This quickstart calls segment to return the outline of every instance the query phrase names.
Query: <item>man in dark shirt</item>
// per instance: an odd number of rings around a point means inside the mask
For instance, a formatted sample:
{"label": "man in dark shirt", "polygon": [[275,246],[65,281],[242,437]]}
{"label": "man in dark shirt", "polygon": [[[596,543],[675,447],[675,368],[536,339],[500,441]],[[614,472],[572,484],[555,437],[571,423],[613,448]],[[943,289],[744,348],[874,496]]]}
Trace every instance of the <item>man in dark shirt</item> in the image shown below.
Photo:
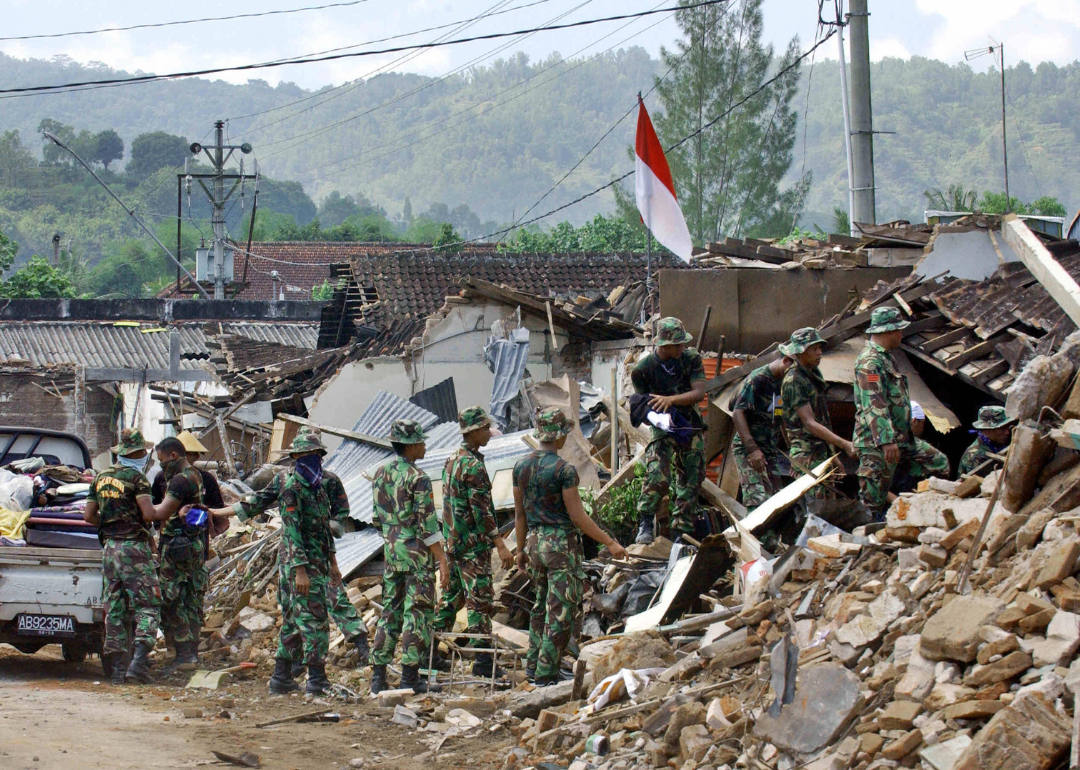
{"label": "man in dark shirt", "polygon": [[[209,508],[221,508],[225,506],[218,480],[214,474],[204,469],[197,469],[202,477],[203,487],[203,503]],[[203,454],[208,451],[195,435],[188,431],[183,431],[175,437],[183,444],[188,462],[193,467]],[[160,503],[164,498],[166,490],[164,475],[159,473],[155,478],[151,486],[154,505]],[[229,526],[228,518],[212,517],[210,521],[210,530],[207,535],[211,538],[223,533]]]}
{"label": "man in dark shirt", "polygon": [[207,585],[206,558],[206,526],[190,525],[181,510],[188,506],[202,506],[202,475],[187,462],[185,446],[177,439],[171,436],[158,443],[156,451],[166,486],[165,495],[157,510],[165,515],[165,522],[162,528],[159,552],[159,578],[162,594],[162,627],[167,639],[174,643],[176,651],[173,666],[179,668],[193,667],[197,662],[197,652],[202,624],[203,600]]}
{"label": "man in dark shirt", "polygon": [[[701,355],[687,344],[693,339],[678,318],[668,317],[657,322],[656,349],[638,362],[632,373],[632,382],[637,393],[650,395],[651,409],[689,427],[691,436],[685,438],[655,425],[651,427],[652,437],[645,454],[646,473],[644,487],[638,504],[639,528],[636,543],[649,544],[654,538],[654,519],[664,497],[670,493],[672,507],[671,532],[673,537],[695,532],[696,502],[705,473],[704,440],[704,423],[696,405],[705,398],[705,375]],[[673,463],[676,471],[675,483],[671,484]]]}
{"label": "man in dark shirt", "polygon": [[782,464],[782,439],[780,423],[782,418],[781,384],[785,374],[795,361],[789,356],[781,356],[768,364],[752,371],[741,384],[732,402],[732,418],[737,431],[732,444],[732,454],[739,474],[743,505],[752,510],[763,503],[782,486],[781,477],[787,473],[786,462]]}

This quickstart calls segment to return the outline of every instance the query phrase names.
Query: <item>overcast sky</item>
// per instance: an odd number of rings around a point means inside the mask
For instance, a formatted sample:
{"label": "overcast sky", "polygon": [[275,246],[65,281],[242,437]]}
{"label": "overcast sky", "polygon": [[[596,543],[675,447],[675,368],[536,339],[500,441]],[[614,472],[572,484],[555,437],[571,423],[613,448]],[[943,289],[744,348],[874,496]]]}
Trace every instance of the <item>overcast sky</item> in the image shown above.
{"label": "overcast sky", "polygon": [[[0,51],[22,58],[48,58],[62,54],[83,63],[98,61],[117,68],[161,73],[270,60],[351,45],[467,19],[488,11],[530,6],[485,19],[454,35],[458,37],[601,17],[674,5],[673,0],[368,0],[357,5],[258,18],[49,39],[0,41]],[[987,44],[987,34],[1004,41],[1007,65],[1023,59],[1034,65],[1045,59],[1062,65],[1080,58],[1080,0],[870,0],[871,57],[922,55],[953,63],[963,60],[963,50]],[[336,84],[368,74],[379,66],[437,76],[480,57],[506,56],[520,50],[537,59],[557,50],[562,56],[594,54],[613,46],[641,45],[654,54],[677,38],[677,26],[669,17],[653,16],[631,22],[612,22],[571,30],[536,34],[527,39],[478,42],[428,51],[394,63],[399,54],[220,75],[234,83],[257,77],[276,83],[283,80],[310,87]],[[336,0],[234,0],[228,3],[191,0],[185,3],[148,3],[143,0],[109,0],[106,4],[69,0],[4,0],[4,23],[0,36],[35,35],[322,5]],[[817,17],[817,0],[765,0],[765,34],[779,47],[797,33],[805,45],[813,39]],[[453,28],[370,46],[379,47],[431,41]],[[835,45],[827,43],[821,54],[835,58]],[[972,65],[980,70],[988,65],[985,59]]]}

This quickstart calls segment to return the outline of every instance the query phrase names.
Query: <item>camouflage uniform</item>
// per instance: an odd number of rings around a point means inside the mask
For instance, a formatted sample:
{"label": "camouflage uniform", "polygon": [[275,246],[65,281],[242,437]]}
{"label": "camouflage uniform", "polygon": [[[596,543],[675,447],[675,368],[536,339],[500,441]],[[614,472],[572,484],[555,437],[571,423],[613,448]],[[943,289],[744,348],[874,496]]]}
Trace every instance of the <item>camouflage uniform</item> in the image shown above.
{"label": "camouflage uniform", "polygon": [[732,445],[732,455],[739,473],[743,504],[751,510],[764,502],[780,488],[780,419],[782,415],[782,402],[780,396],[780,381],[772,373],[767,365],[753,370],[742,383],[731,405],[732,410],[743,410],[753,441],[763,454],[767,465],[767,473],[763,474],[752,468],[746,460],[753,450],[747,451],[740,434],[736,430]]}
{"label": "camouflage uniform", "polygon": [[972,426],[979,432],[974,442],[966,449],[959,463],[959,475],[972,473],[976,468],[991,459],[989,454],[1000,454],[1008,445],[999,446],[990,440],[982,431],[1007,427],[1016,421],[1007,416],[1003,407],[997,406],[984,406],[979,410],[978,419]]}
{"label": "camouflage uniform", "polygon": [[[330,517],[330,503],[321,482],[314,485],[294,471],[285,477],[280,491],[279,510],[282,522],[282,539],[279,554],[279,585],[278,598],[283,618],[276,657],[292,661],[302,659],[306,665],[323,665],[328,651],[329,621],[327,599],[335,548],[329,525]],[[295,593],[295,570],[303,566],[310,582],[309,593],[305,596]]]}
{"label": "camouflage uniform", "polygon": [[[911,405],[906,376],[899,373],[889,352],[873,341],[869,341],[856,359],[854,391],[856,413],[853,443],[859,455],[859,471],[860,499],[873,515],[882,516],[887,506],[887,496],[898,466],[902,464],[913,482],[931,476],[948,476],[949,464],[944,454],[911,433]],[[879,308],[874,311],[868,333],[881,333],[906,327],[909,322],[903,321],[896,308]],[[900,464],[886,463],[884,446],[896,443],[900,452]]]}
{"label": "camouflage uniform", "polygon": [[[435,620],[435,629],[446,633],[453,629],[457,611],[463,600],[467,609],[467,633],[491,634],[491,618],[494,614],[494,594],[491,565],[492,544],[499,534],[491,493],[491,484],[481,452],[463,444],[446,462],[443,472],[443,514],[442,531],[446,540],[451,569],[451,583],[443,593],[440,607]],[[460,429],[464,433],[490,425],[490,419],[481,407],[473,407],[463,412],[459,418]],[[472,640],[473,646],[489,646],[481,640]]]}
{"label": "camouflage uniform", "polygon": [[[528,667],[535,670],[537,680],[557,677],[562,659],[571,638],[576,610],[583,598],[582,545],[580,534],[572,522],[563,500],[563,490],[578,487],[579,478],[575,468],[552,451],[534,451],[516,463],[513,473],[513,488],[521,491],[528,529],[527,548],[530,576],[534,585],[535,597],[530,616]],[[569,430],[570,422],[556,407],[543,410],[537,420],[536,437],[543,442],[553,441]]]}
{"label": "camouflage uniform", "polygon": [[[373,523],[383,534],[385,566],[382,595],[383,609],[378,622],[370,660],[375,667],[390,664],[400,634],[402,650],[401,664],[407,668],[427,662],[431,644],[435,587],[435,564],[429,548],[444,539],[436,516],[430,478],[414,464],[399,456],[377,469],[373,482]],[[392,429],[391,440],[396,443],[423,443],[423,428],[414,420],[398,420]]]}
{"label": "camouflage uniform", "polygon": [[[671,492],[671,535],[694,534],[698,493],[705,477],[705,460],[704,423],[697,406],[675,406],[670,411],[680,413],[696,431],[688,441],[681,441],[673,435],[656,427],[651,427],[651,440],[645,452],[645,481],[637,509],[639,521],[653,518],[660,508],[663,498]],[[701,354],[688,347],[679,358],[661,361],[656,352],[649,353],[634,367],[631,378],[636,393],[667,396],[683,394],[691,390],[693,383],[706,380]],[[656,346],[687,343],[692,339],[677,318],[665,318],[658,321]],[[675,484],[671,484],[673,463],[675,467]]]}
{"label": "camouflage uniform", "polygon": [[[362,618],[348,597],[343,583],[330,580],[328,584],[327,601],[329,615],[349,642],[354,642],[359,636],[368,636],[368,630]],[[232,507],[242,522],[277,505],[287,474],[283,472],[276,475],[267,486]],[[343,525],[349,516],[349,502],[342,483],[336,474],[324,470],[321,485],[327,497],[330,519]],[[279,571],[281,561],[279,549]]]}
{"label": "camouflage uniform", "polygon": [[[163,525],[160,541],[159,578],[162,597],[161,622],[165,635],[177,645],[198,645],[203,618],[203,599],[207,586],[208,578],[205,566],[206,548],[203,527],[189,527],[177,512]],[[201,474],[183,458],[162,468],[167,484],[166,496],[174,498],[178,503],[178,511],[188,505],[201,506],[203,489]],[[184,542],[190,545],[183,554],[179,548]]]}
{"label": "camouflage uniform", "polygon": [[105,631],[103,655],[117,653],[126,654],[130,646],[129,625],[133,626],[135,643],[154,646],[159,625],[161,597],[155,560],[150,546],[151,538],[149,526],[143,519],[137,503],[139,497],[150,497],[150,486],[145,476],[137,470],[117,464],[100,473],[91,485],[86,501],[96,503],[99,517],[98,533],[103,545],[102,562],[104,583]]}
{"label": "camouflage uniform", "polygon": [[[793,474],[804,473],[832,457],[833,451],[828,443],[814,436],[806,429],[798,415],[798,409],[805,405],[809,405],[817,422],[832,431],[831,420],[826,397],[827,385],[819,368],[809,369],[797,361],[796,357],[816,344],[825,344],[815,329],[808,327],[793,332],[789,342],[780,346],[780,352],[796,360],[795,364],[786,373],[781,386],[781,396],[784,428],[788,441]],[[806,494],[822,499],[835,497],[831,488],[819,484]]]}

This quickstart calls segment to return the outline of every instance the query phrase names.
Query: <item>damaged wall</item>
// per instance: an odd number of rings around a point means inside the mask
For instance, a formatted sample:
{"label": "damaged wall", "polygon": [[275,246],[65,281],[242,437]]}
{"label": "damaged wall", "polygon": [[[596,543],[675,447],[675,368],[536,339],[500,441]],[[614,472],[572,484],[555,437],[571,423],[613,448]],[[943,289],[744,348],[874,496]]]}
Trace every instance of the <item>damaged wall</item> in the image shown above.
{"label": "damaged wall", "polygon": [[679,317],[690,333],[697,336],[707,305],[713,306],[704,341],[695,340],[694,346],[707,351],[716,351],[722,333],[726,338],[726,352],[757,353],[775,342],[787,339],[792,331],[800,327],[815,326],[843,309],[853,296],[859,296],[879,281],[891,282],[909,274],[911,269],[901,267],[815,270],[806,269],[784,270],[749,268],[735,268],[711,270],[663,270],[659,272],[661,314]]}
{"label": "damaged wall", "polygon": [[[115,443],[112,418],[114,397],[97,385],[89,384],[76,386],[75,369],[66,367],[42,372],[4,369],[0,373],[0,420],[4,425],[34,427],[73,433],[84,438],[92,457],[104,452]],[[79,393],[83,394],[81,407],[75,403]]]}

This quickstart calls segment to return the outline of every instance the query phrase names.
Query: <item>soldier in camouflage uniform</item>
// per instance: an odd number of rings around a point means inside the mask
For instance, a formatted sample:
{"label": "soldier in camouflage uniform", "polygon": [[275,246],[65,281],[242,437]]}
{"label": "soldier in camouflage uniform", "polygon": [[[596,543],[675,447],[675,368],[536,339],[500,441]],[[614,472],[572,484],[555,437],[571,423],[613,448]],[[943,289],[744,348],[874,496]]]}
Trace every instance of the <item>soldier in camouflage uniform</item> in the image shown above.
{"label": "soldier in camouflage uniform", "polygon": [[530,575],[535,593],[530,619],[527,673],[538,687],[559,682],[561,660],[570,641],[576,610],[583,598],[582,533],[607,546],[613,558],[626,558],[626,550],[604,532],[584,511],[578,488],[579,477],[574,466],[557,456],[574,424],[558,407],[548,407],[537,415],[534,435],[541,447],[517,462],[513,472],[516,543],[528,543],[524,551],[519,548],[517,563],[519,568]]}
{"label": "soldier in camouflage uniform", "polygon": [[[785,374],[781,388],[784,429],[789,443],[792,472],[796,474],[807,472],[828,459],[833,453],[832,446],[840,449],[851,457],[855,456],[853,445],[833,432],[826,397],[827,386],[819,367],[825,343],[815,328],[807,327],[794,331],[788,342],[779,346],[780,354],[793,358],[796,363]],[[833,493],[819,484],[807,494],[820,498],[830,498]]]}
{"label": "soldier in camouflage uniform", "polygon": [[[357,649],[360,667],[367,666],[369,656],[368,629],[362,618],[348,597],[342,580],[335,579],[332,575],[327,587],[327,604],[329,616],[342,632],[346,640]],[[277,506],[289,474],[283,471],[277,474],[267,486],[230,507],[210,510],[211,515],[220,518],[236,516],[243,522]],[[327,497],[329,508],[329,526],[334,537],[344,536],[344,524],[349,516],[349,503],[343,484],[337,475],[322,468],[321,486]],[[292,674],[294,678],[303,672],[305,665],[302,655],[293,655],[292,660]],[[310,437],[321,443],[317,432],[303,429],[297,435]],[[290,580],[279,580],[279,598],[281,591],[291,592]],[[279,549],[279,575],[284,574],[282,570],[284,547],[284,541]],[[290,607],[296,606],[292,599],[286,598]]]}
{"label": "soldier in camouflage uniform", "polygon": [[739,474],[743,505],[752,510],[764,502],[783,486],[782,476],[786,475],[786,462],[782,461],[782,438],[780,425],[783,413],[780,389],[784,376],[794,363],[794,358],[782,356],[767,364],[752,371],[743,381],[732,402],[732,418],[737,431],[732,443],[732,454]]}
{"label": "soldier in camouflage uniform", "polygon": [[439,686],[420,680],[419,664],[427,659],[430,651],[435,595],[434,559],[438,564],[442,585],[449,585],[450,569],[442,546],[443,538],[435,512],[431,480],[414,464],[425,455],[425,437],[422,426],[415,420],[403,419],[393,422],[389,438],[398,457],[377,469],[373,481],[373,523],[382,533],[384,540],[383,610],[378,621],[371,659],[373,666],[371,689],[373,695],[388,688],[386,667],[391,661],[400,635],[402,646],[402,677],[400,687],[418,693],[439,691]]}
{"label": "soldier in camouflage uniform", "polygon": [[1008,416],[1003,407],[994,405],[980,408],[977,421],[973,425],[977,434],[975,441],[964,451],[959,464],[959,475],[969,474],[991,459],[990,454],[1001,454],[1011,442],[1011,429],[1017,420]]}
{"label": "soldier in camouflage uniform", "polygon": [[[435,620],[435,630],[443,632],[451,632],[462,600],[467,608],[467,634],[491,634],[491,618],[494,614],[494,594],[491,565],[492,548],[497,548],[504,570],[513,566],[513,558],[499,533],[491,492],[491,483],[480,451],[491,439],[491,419],[482,407],[469,407],[459,414],[459,430],[464,438],[461,447],[447,459],[443,472],[443,516],[442,529],[447,545],[451,571],[449,586],[442,594],[440,607]],[[492,653],[478,653],[472,669],[476,676],[489,677],[496,673]],[[480,639],[474,639],[471,646],[484,647],[490,645]]]}
{"label": "soldier in camouflage uniform", "polygon": [[[104,667],[114,685],[124,684],[127,676],[144,683],[151,681],[148,654],[154,647],[160,620],[161,593],[151,543],[152,537],[148,523],[157,520],[158,516],[151,500],[150,486],[142,471],[149,446],[137,429],[122,431],[120,443],[111,449],[117,458],[113,465],[99,474],[91,485],[83,516],[87,522],[97,526],[102,546],[102,562],[104,582],[105,634],[102,657]],[[126,663],[129,624],[134,629],[135,651],[129,668]]]}
{"label": "soldier in camouflage uniform", "polygon": [[174,670],[192,668],[198,663],[197,653],[203,617],[203,600],[208,580],[205,564],[206,554],[206,527],[187,524],[186,511],[202,504],[203,487],[201,473],[189,464],[183,444],[173,436],[160,442],[155,450],[166,484],[165,498],[155,508],[164,521],[160,538],[158,574],[162,596],[161,623],[166,638],[172,640],[175,646]]}
{"label": "soldier in camouflage uniform", "polygon": [[902,330],[909,325],[897,308],[879,307],[874,310],[867,331],[871,338],[856,359],[854,391],[856,414],[853,442],[859,454],[859,471],[860,498],[870,513],[879,519],[883,517],[890,499],[895,497],[889,490],[898,466],[903,462],[910,479],[916,481],[931,476],[948,476],[949,464],[945,455],[926,442],[913,436],[911,429],[911,403],[906,376],[900,374],[890,352],[899,347],[903,337]]}
{"label": "soldier in camouflage uniform", "polygon": [[[656,349],[642,358],[634,367],[631,378],[636,393],[650,395],[650,407],[656,412],[676,414],[694,430],[691,437],[685,440],[654,426],[650,426],[651,440],[645,452],[645,484],[638,504],[639,530],[636,541],[645,545],[653,541],[655,529],[654,520],[664,497],[671,494],[671,535],[694,534],[697,498],[705,476],[704,423],[697,406],[705,397],[705,374],[701,356],[695,349],[687,347],[692,338],[678,318],[666,317],[657,322]],[[672,485],[672,467],[674,463],[675,479]]]}

